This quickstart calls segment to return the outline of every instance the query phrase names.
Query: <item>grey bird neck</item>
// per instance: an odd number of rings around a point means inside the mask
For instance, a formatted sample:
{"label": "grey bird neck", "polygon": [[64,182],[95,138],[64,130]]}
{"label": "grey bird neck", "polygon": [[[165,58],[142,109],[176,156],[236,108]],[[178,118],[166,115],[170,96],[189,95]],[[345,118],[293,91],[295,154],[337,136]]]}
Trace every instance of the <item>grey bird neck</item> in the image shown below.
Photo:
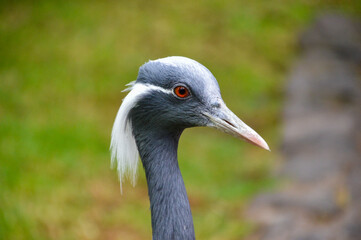
{"label": "grey bird neck", "polygon": [[148,191],[150,202],[153,236],[153,240],[164,239],[181,239],[188,240],[195,239],[192,216],[188,198],[181,173],[179,167],[177,157],[177,151],[179,138],[182,131],[164,131],[160,132],[155,130],[151,131],[147,131],[139,126],[133,131],[146,175],[148,187]]}

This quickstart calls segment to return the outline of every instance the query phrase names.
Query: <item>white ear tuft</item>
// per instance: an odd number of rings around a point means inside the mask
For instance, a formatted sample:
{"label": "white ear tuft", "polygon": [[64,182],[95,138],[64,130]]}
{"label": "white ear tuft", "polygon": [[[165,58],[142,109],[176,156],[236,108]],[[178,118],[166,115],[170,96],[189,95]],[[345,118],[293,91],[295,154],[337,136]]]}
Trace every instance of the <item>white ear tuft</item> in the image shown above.
{"label": "white ear tuft", "polygon": [[135,185],[137,174],[139,155],[135,140],[133,134],[132,124],[128,117],[129,113],[143,95],[151,91],[160,91],[167,94],[172,94],[171,90],[160,88],[162,87],[146,84],[132,82],[126,85],[130,87],[123,91],[130,91],[123,101],[119,109],[112,129],[110,151],[111,149],[111,161],[112,167],[117,166],[121,191],[122,189],[122,183],[125,178],[129,179],[133,185]]}
{"label": "white ear tuft", "polygon": [[110,147],[111,153],[111,164],[113,168],[117,164],[117,168],[120,182],[120,187],[122,191],[122,184],[123,180],[127,177],[131,182],[134,186],[136,181],[138,164],[139,155],[134,137],[132,131],[132,126],[130,121],[128,117],[129,112],[136,104],[140,97],[144,92],[144,85],[138,84],[133,84],[136,82],[132,82],[126,85],[131,86],[123,91],[130,91],[123,101],[116,116],[112,131],[111,138],[111,143]]}

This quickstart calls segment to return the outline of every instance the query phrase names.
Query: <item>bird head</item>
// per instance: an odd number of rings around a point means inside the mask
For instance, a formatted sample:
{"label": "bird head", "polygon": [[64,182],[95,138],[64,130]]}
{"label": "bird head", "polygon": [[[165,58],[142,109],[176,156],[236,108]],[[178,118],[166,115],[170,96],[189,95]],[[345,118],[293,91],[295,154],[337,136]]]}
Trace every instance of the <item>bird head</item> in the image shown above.
{"label": "bird head", "polygon": [[251,143],[262,148],[269,150],[267,143],[258,134],[235,115],[226,105],[222,99],[218,83],[216,79],[208,69],[199,63],[191,59],[184,57],[169,57],[147,62],[140,67],[137,80],[131,83],[129,88],[130,92],[125,98],[118,112],[113,128],[111,146],[113,163],[117,158],[118,162],[118,170],[121,180],[127,171],[131,172],[129,176],[135,181],[136,163],[138,159],[138,153],[134,138],[134,131],[133,126],[137,128],[137,131],[168,132],[182,132],[185,128],[199,126],[206,126],[215,128]]}

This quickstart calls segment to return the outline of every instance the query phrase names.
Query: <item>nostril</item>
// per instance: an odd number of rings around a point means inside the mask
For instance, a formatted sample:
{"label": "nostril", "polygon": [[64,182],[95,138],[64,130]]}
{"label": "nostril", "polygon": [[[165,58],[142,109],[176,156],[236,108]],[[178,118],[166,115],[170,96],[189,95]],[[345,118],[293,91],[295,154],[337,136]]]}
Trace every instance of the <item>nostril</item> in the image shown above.
{"label": "nostril", "polygon": [[236,128],[236,126],[230,122],[224,119],[222,119],[223,121],[235,128]]}
{"label": "nostril", "polygon": [[217,109],[221,107],[220,103],[217,102],[217,103],[212,104],[212,107]]}

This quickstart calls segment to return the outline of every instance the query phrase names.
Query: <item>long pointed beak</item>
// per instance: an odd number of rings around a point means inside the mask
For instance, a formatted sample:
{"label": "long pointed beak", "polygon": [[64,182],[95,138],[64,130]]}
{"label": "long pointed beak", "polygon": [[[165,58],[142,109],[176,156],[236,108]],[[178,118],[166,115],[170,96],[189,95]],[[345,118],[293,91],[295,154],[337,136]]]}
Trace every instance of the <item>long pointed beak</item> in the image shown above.
{"label": "long pointed beak", "polygon": [[221,106],[213,115],[207,112],[203,112],[203,116],[204,115],[210,119],[211,123],[209,126],[220,130],[224,132],[234,136],[240,139],[242,139],[252,144],[262,148],[270,151],[268,144],[265,141],[260,135],[247,125],[235,115],[232,111],[228,109],[226,105],[222,102]]}

